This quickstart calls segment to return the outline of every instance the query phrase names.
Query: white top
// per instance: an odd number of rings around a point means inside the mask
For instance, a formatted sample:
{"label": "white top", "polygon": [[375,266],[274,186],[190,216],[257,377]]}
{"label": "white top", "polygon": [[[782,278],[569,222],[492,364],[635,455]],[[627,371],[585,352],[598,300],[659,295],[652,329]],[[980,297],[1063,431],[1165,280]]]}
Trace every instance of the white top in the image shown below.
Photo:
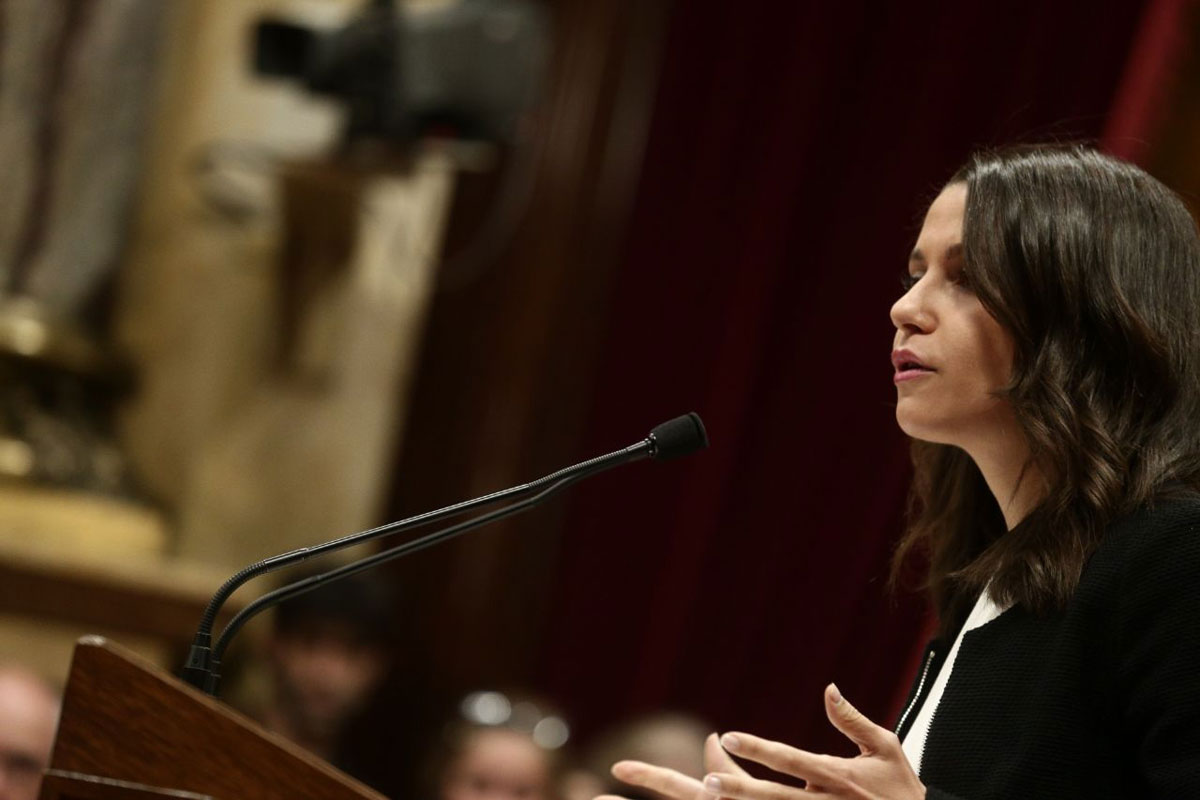
{"label": "white top", "polygon": [[923,751],[930,726],[948,681],[965,634],[970,631],[980,627],[998,617],[1005,609],[998,606],[993,602],[989,593],[985,590],[981,594],[953,645],[933,684],[902,743],[902,748],[914,771],[919,775],[921,770]]}

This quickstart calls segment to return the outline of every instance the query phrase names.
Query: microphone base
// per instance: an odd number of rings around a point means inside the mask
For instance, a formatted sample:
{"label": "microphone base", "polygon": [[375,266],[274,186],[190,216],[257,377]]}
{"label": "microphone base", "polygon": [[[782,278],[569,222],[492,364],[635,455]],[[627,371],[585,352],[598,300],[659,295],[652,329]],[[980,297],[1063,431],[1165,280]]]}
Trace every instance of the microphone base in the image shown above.
{"label": "microphone base", "polygon": [[211,665],[212,661],[211,649],[208,645],[194,643],[189,650],[189,654],[184,666],[181,670],[179,677],[186,683],[196,688],[211,694],[209,686],[213,681]]}

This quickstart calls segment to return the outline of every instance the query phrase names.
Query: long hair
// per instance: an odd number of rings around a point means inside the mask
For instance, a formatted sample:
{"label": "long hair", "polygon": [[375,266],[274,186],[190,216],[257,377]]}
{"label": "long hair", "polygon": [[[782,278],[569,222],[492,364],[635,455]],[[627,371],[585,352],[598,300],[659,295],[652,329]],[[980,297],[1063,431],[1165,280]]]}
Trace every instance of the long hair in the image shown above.
{"label": "long hair", "polygon": [[950,180],[967,186],[963,236],[965,268],[983,306],[1013,338],[1015,352],[1012,379],[999,393],[1009,402],[1031,449],[1031,460],[1046,483],[1040,502],[1022,522],[1008,532],[998,505],[973,461],[961,449],[914,440],[910,526],[895,554],[893,577],[911,553],[923,551],[929,563],[928,584],[945,633],[953,631],[984,587],[1000,602],[1017,604],[1038,613],[1061,607],[1074,592],[1084,565],[1112,520],[1170,491],[1200,488],[1200,245],[1194,220],[1173,192],[1138,168],[1082,146],[1013,148],[976,154]]}

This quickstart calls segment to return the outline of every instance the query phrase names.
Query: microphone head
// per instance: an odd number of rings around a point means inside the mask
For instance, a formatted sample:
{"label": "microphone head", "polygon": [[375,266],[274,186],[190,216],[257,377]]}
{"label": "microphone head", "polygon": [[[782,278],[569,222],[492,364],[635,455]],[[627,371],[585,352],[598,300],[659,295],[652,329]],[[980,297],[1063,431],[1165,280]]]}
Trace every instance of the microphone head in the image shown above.
{"label": "microphone head", "polygon": [[694,412],[672,419],[657,426],[650,432],[649,439],[653,444],[652,457],[658,460],[677,458],[708,447],[709,440],[700,417]]}

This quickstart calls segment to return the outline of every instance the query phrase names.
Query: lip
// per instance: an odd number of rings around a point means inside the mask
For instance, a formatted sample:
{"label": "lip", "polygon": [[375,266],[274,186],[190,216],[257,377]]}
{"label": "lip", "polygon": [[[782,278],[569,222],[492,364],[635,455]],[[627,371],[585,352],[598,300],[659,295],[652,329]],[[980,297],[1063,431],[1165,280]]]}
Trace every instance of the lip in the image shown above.
{"label": "lip", "polygon": [[891,359],[895,370],[894,382],[899,383],[930,375],[937,370],[926,365],[922,359],[910,350],[904,349],[899,349],[892,352]]}

